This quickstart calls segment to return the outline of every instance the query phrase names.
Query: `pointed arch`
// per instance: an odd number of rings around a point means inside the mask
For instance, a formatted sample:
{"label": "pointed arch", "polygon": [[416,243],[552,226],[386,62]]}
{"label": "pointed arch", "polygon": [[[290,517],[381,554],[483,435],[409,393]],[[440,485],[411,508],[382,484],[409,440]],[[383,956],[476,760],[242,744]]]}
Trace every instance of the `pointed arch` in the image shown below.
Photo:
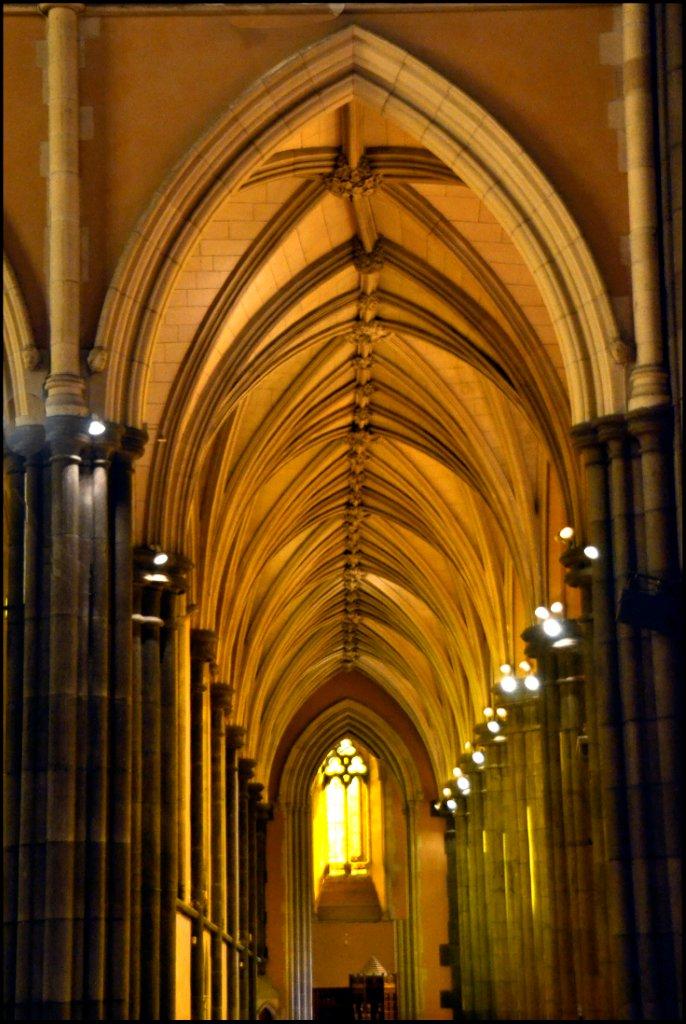
{"label": "pointed arch", "polygon": [[167,294],[197,232],[224,196],[238,188],[271,150],[313,116],[357,98],[391,118],[433,152],[487,204],[519,250],[539,288],[557,334],[568,378],[573,423],[619,410],[623,406],[622,375],[610,356],[618,331],[607,295],[590,250],[558,194],[527,154],[484,108],[455,86],[401,48],[354,24],[303,49],[263,76],[242,95],[179,162],[157,192],[125,250],[106,299],[96,342],[110,353],[105,412],[111,418],[139,425],[142,415],[142,398],[158,320]]}
{"label": "pointed arch", "polygon": [[290,1018],[297,1020],[312,1020],[312,916],[314,901],[312,874],[312,831],[310,789],[312,780],[328,750],[344,735],[348,735],[386,763],[400,788],[404,804],[407,825],[408,891],[408,920],[397,922],[398,972],[402,1019],[418,1019],[418,1002],[421,989],[419,901],[417,863],[418,855],[415,816],[416,805],[424,799],[417,768],[399,736],[388,722],[367,706],[345,698],[320,713],[302,732],[286,759],[279,789],[278,806],[284,811],[286,828],[286,895],[287,915],[286,956]]}
{"label": "pointed arch", "polygon": [[29,391],[27,387],[26,372],[37,365],[39,354],[36,348],[25,302],[17,278],[7,254],[3,253],[3,380],[3,423],[7,426],[27,424],[31,421],[31,408]]}

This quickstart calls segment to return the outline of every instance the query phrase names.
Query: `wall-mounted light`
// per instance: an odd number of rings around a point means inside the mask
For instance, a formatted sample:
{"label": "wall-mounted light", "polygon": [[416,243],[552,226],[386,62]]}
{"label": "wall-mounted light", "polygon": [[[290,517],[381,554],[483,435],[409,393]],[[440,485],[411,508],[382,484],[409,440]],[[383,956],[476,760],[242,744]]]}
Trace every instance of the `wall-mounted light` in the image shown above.
{"label": "wall-mounted light", "polygon": [[550,616],[550,612],[547,607],[541,605],[537,607],[534,611],[534,615],[540,620],[545,620]]}
{"label": "wall-mounted light", "polygon": [[485,707],[483,710],[484,718],[485,716],[488,720],[494,716],[494,712],[493,708],[489,706],[490,707]]}
{"label": "wall-mounted light", "polygon": [[92,436],[99,436],[106,432],[106,426],[97,416],[93,415],[90,420],[88,427],[88,433]]}
{"label": "wall-mounted light", "polygon": [[543,621],[542,626],[543,631],[548,637],[553,638],[559,637],[563,633],[563,628],[559,620],[552,618],[548,618]]}
{"label": "wall-mounted light", "polygon": [[562,614],[564,610],[564,604],[560,601],[556,601],[551,604],[550,609],[551,612],[556,615]]}
{"label": "wall-mounted light", "polygon": [[154,582],[167,583],[170,581],[168,575],[161,573],[146,573],[143,577],[145,581]]}
{"label": "wall-mounted light", "polygon": [[506,676],[501,679],[499,684],[502,691],[506,693],[514,693],[518,687],[518,681],[516,677],[512,676]]}
{"label": "wall-mounted light", "polygon": [[452,789],[447,786],[442,789],[442,795],[445,797],[450,797],[452,793]]}
{"label": "wall-mounted light", "polygon": [[458,767],[454,767],[452,771],[453,776],[457,779],[458,779],[463,776],[462,770]]}
{"label": "wall-mounted light", "polygon": [[470,790],[470,783],[468,778],[464,775],[457,779],[457,785],[464,794]]}
{"label": "wall-mounted light", "polygon": [[160,551],[154,555],[153,559],[153,563],[158,566],[165,565],[169,560],[169,556],[166,552]]}
{"label": "wall-mounted light", "polygon": [[532,692],[538,691],[540,687],[540,681],[537,676],[530,672],[524,679],[524,685],[526,689]]}
{"label": "wall-mounted light", "polygon": [[596,546],[592,545],[586,545],[583,550],[584,555],[591,560],[597,560],[600,556],[600,551]]}
{"label": "wall-mounted light", "polygon": [[477,750],[472,753],[472,761],[478,766],[482,766],[485,762],[485,756],[483,752],[479,750]]}
{"label": "wall-mounted light", "polygon": [[501,720],[505,720],[508,714],[507,709],[503,707],[498,707],[496,710],[496,714]]}
{"label": "wall-mounted light", "polygon": [[525,660],[523,660],[518,664],[518,668],[525,673],[531,671],[531,666],[529,662]]}
{"label": "wall-mounted light", "polygon": [[502,675],[510,675],[512,672],[512,668],[509,663],[505,663],[499,666],[499,670]]}
{"label": "wall-mounted light", "polygon": [[494,719],[487,722],[487,728],[491,733],[496,734],[500,732],[501,726],[499,722]]}
{"label": "wall-mounted light", "polygon": [[574,528],[568,525],[562,527],[559,532],[558,536],[561,540],[566,541],[571,540],[574,535]]}
{"label": "wall-mounted light", "polygon": [[457,802],[451,798],[446,801],[446,807],[452,812],[456,811],[457,806]]}

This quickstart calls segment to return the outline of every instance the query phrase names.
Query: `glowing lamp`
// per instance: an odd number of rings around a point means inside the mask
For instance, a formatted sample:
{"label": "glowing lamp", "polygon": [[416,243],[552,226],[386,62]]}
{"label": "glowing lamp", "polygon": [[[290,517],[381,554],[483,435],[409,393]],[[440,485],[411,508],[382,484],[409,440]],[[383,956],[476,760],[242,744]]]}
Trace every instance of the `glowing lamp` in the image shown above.
{"label": "glowing lamp", "polygon": [[550,618],[543,621],[542,626],[543,630],[548,637],[555,638],[560,636],[563,631],[563,627],[559,621],[555,619]]}

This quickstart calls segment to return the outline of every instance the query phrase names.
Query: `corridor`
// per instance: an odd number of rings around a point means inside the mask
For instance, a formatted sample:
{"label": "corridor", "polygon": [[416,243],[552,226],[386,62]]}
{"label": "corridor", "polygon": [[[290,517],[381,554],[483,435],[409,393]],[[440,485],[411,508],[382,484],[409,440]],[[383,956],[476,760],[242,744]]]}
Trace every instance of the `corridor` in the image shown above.
{"label": "corridor", "polygon": [[4,277],[5,1013],[8,1020],[325,1020],[330,1019],[481,1020],[678,1019],[681,1012],[679,626],[681,383],[680,9],[674,4],[8,4],[4,5],[6,192]]}

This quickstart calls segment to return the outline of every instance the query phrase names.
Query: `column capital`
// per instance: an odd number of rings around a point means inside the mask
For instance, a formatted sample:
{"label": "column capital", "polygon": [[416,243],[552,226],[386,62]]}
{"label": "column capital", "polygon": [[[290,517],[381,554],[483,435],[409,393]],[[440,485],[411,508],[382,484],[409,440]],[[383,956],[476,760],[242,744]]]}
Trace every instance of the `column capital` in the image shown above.
{"label": "column capital", "polygon": [[618,454],[617,444],[619,443],[622,448],[628,437],[627,424],[627,420],[625,416],[621,414],[614,414],[602,417],[596,421],[597,429],[597,434],[600,441],[609,445],[611,454]]}
{"label": "column capital", "polygon": [[5,435],[4,442],[6,448],[11,454],[15,454],[27,459],[39,452],[46,446],[45,427],[41,424],[19,425]]}
{"label": "column capital", "polygon": [[217,643],[217,635],[213,630],[199,629],[191,629],[191,659],[203,662],[215,662]]}
{"label": "column capital", "polygon": [[230,713],[234,688],[225,682],[217,681],[210,684],[210,696],[212,707],[223,711],[227,714]]}
{"label": "column capital", "polygon": [[77,15],[84,11],[86,6],[85,3],[73,3],[69,2],[65,3],[54,3],[47,2],[43,3],[39,3],[38,6],[40,13],[47,16],[52,9],[64,9],[73,11]]}
{"label": "column capital", "polygon": [[[248,782],[247,787],[249,796],[251,800],[256,805],[258,804],[262,793],[264,789],[264,785],[254,780]],[[257,763],[254,761],[253,765]]]}
{"label": "column capital", "polygon": [[673,430],[673,412],[671,406],[655,406],[638,409],[629,413],[628,418],[628,428],[630,433],[639,440],[642,451],[665,451],[668,447]]}
{"label": "column capital", "polygon": [[243,747],[245,742],[246,729],[243,725],[235,724],[228,724],[226,728],[226,744],[232,749],[237,750]]}
{"label": "column capital", "polygon": [[240,758],[238,762],[238,768],[240,779],[247,781],[252,777],[254,769],[257,763],[256,760],[249,758]]}

